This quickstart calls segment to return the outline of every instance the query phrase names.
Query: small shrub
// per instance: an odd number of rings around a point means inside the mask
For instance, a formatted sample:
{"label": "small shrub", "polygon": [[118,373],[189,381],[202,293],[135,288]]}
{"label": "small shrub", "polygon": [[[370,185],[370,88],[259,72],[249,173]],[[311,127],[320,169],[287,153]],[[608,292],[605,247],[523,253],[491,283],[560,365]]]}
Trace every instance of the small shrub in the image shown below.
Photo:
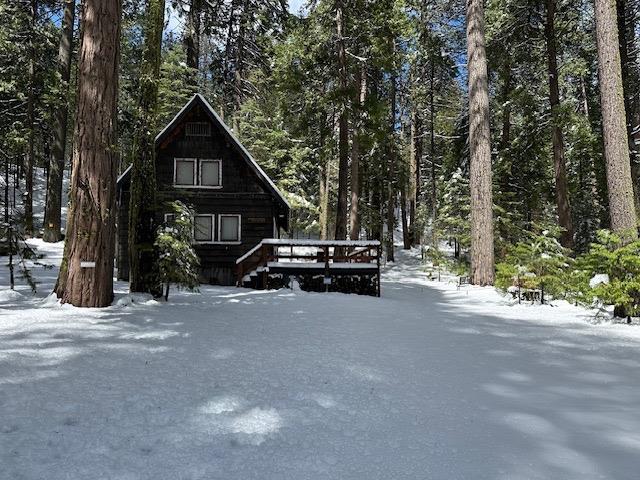
{"label": "small shrub", "polygon": [[156,268],[159,279],[165,288],[165,300],[168,300],[169,289],[171,283],[176,284],[179,289],[183,288],[192,291],[196,291],[199,285],[198,281],[200,261],[193,247],[193,236],[194,214],[193,210],[180,201],[173,201],[169,205],[174,217],[169,221],[159,227],[154,245],[157,251],[157,259]]}

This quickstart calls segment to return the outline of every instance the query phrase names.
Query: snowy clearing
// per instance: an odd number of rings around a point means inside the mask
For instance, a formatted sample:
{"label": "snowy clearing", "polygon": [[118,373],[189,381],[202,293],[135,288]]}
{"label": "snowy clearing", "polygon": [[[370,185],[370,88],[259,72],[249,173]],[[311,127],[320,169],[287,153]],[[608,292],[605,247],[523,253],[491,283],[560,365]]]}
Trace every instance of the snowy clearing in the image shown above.
{"label": "snowy clearing", "polygon": [[[0,479],[568,479],[637,479],[640,465],[640,326],[588,323],[593,313],[563,303],[555,307],[511,306],[494,290],[427,281],[415,253],[398,252],[399,262],[385,270],[381,299],[351,295],[203,287],[200,294],[174,293],[168,304],[124,296],[126,285],[118,284],[120,302],[107,309],[84,310],[58,304],[48,296],[57,269],[35,271],[42,284],[35,298],[23,287],[17,295],[0,291]],[[59,263],[62,246],[34,242],[50,262]],[[6,271],[3,267],[0,289],[7,289]]]}

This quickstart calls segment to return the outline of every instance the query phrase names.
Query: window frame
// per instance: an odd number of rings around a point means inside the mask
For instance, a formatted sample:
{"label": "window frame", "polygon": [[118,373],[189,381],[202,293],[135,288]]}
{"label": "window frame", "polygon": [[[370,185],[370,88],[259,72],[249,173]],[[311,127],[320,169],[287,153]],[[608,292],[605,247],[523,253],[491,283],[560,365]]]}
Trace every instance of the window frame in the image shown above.
{"label": "window frame", "polygon": [[[222,159],[180,157],[179,157],[174,157],[173,188],[202,189],[223,189],[223,184]],[[201,162],[217,162],[219,171],[219,185],[201,185]],[[177,176],[177,161],[191,161],[194,165],[194,173],[193,184],[176,184]]]}
{"label": "window frame", "polygon": [[[174,157],[173,186],[177,188],[197,188],[196,180],[198,180],[198,158],[182,157]],[[178,162],[189,162],[193,164],[193,173],[192,184],[177,184],[177,166]]]}
{"label": "window frame", "polygon": [[175,222],[176,213],[164,213],[164,224],[168,225],[169,223],[169,217],[173,217],[173,222]]}
{"label": "window frame", "polygon": [[[218,214],[217,235],[217,243],[222,244],[238,244],[238,245],[242,243],[242,214]],[[238,220],[237,236],[237,240],[221,240],[222,218],[225,217],[236,217]]]}
{"label": "window frame", "polygon": [[[195,214],[193,222],[193,238],[194,244],[213,244],[218,243],[215,241],[216,225],[216,214]],[[196,217],[211,217],[211,231],[210,240],[196,240]]]}
{"label": "window frame", "polygon": [[[216,159],[200,158],[197,159],[198,171],[198,183],[197,187],[207,189],[218,189],[222,188],[222,159]],[[201,167],[202,163],[218,163],[218,185],[202,185],[202,169]]]}

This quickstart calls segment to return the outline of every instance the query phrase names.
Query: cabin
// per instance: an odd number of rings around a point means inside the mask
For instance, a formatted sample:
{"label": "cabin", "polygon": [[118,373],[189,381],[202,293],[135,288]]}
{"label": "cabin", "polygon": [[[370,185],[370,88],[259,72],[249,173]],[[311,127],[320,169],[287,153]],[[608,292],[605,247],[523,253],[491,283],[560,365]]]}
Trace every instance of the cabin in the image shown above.
{"label": "cabin", "polygon": [[[201,281],[209,284],[232,285],[236,283],[236,260],[241,257],[266,238],[279,238],[288,228],[290,206],[282,194],[202,95],[196,93],[162,131],[155,137],[156,163],[157,203],[160,209],[155,215],[158,225],[167,219],[168,212],[162,211],[162,206],[171,201],[180,200],[194,207],[196,212],[194,234],[195,249],[201,261]],[[117,274],[119,280],[129,280],[128,227],[131,166],[117,180],[118,193]]]}

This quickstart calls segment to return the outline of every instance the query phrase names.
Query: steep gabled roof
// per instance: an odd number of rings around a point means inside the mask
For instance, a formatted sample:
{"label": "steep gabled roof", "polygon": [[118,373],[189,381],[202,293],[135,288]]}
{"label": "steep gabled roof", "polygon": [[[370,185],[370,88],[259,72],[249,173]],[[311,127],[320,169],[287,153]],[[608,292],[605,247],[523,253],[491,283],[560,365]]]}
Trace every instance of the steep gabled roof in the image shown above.
{"label": "steep gabled roof", "polygon": [[278,198],[287,209],[290,209],[290,205],[276,186],[255,160],[220,117],[205,98],[197,92],[189,101],[176,115],[155,138],[156,148],[162,141],[177,125],[182,119],[195,105],[199,103],[207,114],[212,122],[220,128],[232,146],[246,162],[250,168],[261,180],[276,198]]}

